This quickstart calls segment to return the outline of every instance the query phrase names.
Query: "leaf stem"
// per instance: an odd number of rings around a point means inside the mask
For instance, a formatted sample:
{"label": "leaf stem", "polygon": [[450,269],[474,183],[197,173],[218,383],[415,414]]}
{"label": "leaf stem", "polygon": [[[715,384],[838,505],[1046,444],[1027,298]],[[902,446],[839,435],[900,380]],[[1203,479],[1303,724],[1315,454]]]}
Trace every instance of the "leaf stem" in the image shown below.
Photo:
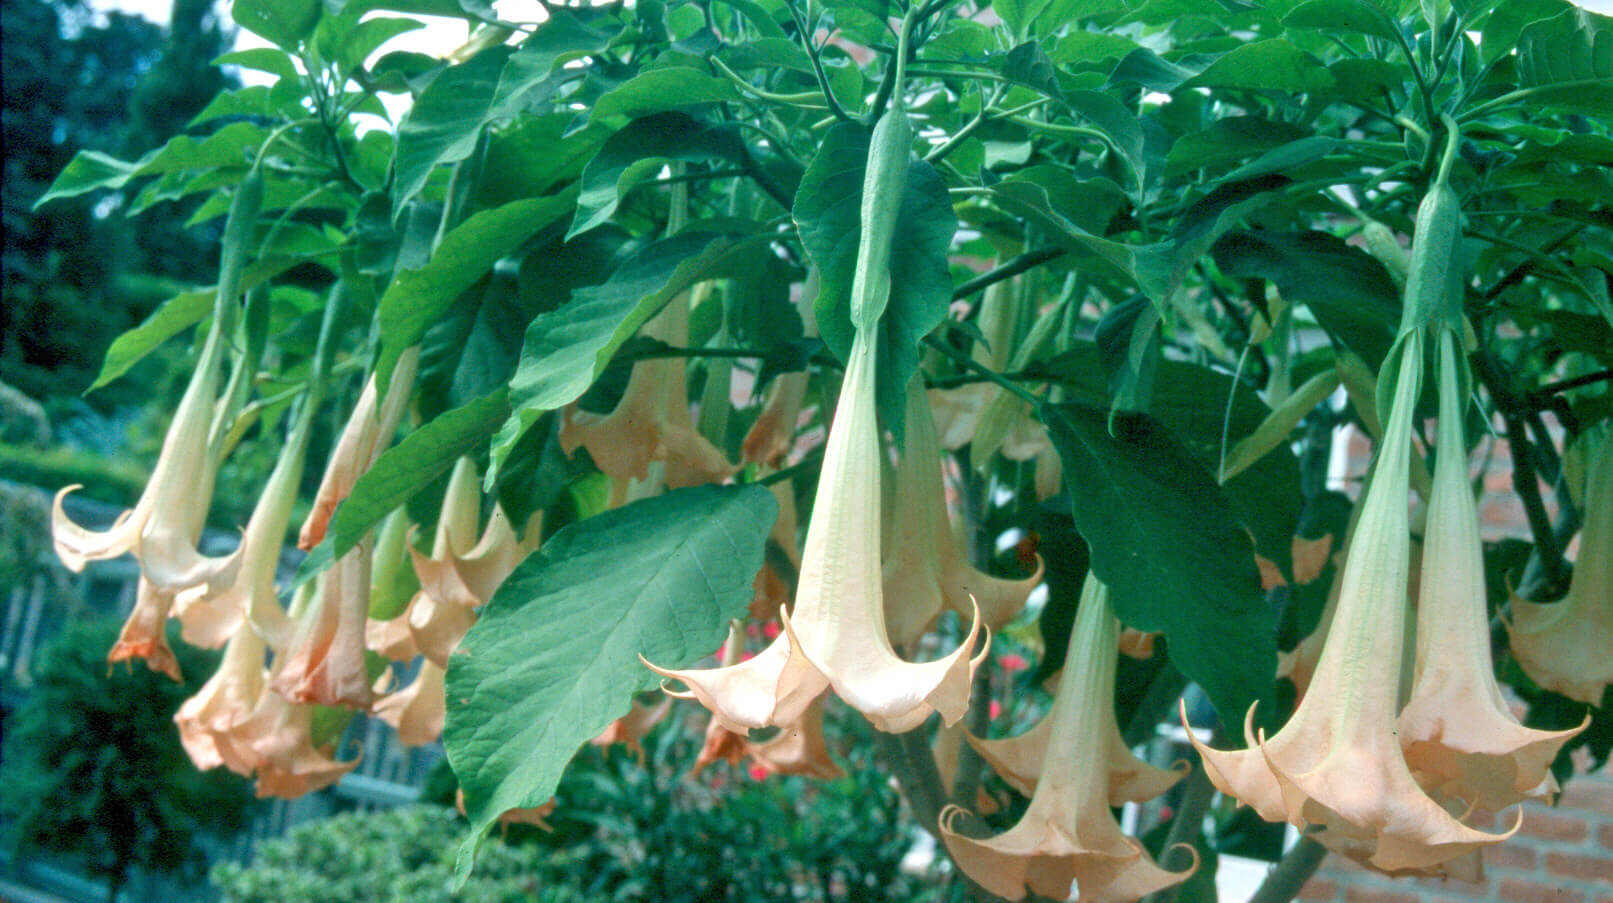
{"label": "leaf stem", "polygon": [[932,336],[925,336],[924,343],[939,351],[967,369],[980,375],[1034,406],[1040,403],[1041,399],[1012,381],[974,360],[971,356]]}

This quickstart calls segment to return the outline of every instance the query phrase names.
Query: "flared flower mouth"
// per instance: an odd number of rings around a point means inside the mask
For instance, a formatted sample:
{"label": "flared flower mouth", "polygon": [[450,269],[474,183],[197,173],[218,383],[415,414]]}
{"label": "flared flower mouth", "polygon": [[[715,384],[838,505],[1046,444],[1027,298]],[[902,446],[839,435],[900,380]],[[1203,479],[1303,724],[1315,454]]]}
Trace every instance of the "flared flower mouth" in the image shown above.
{"label": "flared flower mouth", "polygon": [[1550,767],[1560,747],[1585,727],[1560,731],[1539,731],[1524,727],[1511,713],[1496,682],[1491,651],[1478,514],[1468,479],[1463,419],[1465,405],[1455,336],[1448,331],[1441,334],[1438,446],[1418,598],[1416,675],[1409,701],[1399,715],[1398,734],[1410,768],[1443,794],[1495,811],[1530,797],[1549,796],[1557,789]]}
{"label": "flared flower mouth", "polygon": [[729,728],[737,731],[796,722],[815,698],[828,686],[882,730],[898,732],[912,729],[937,710],[948,724],[957,721],[966,711],[972,674],[987,651],[970,658],[981,624],[976,614],[967,637],[958,649],[942,659],[915,665],[897,657],[886,629],[880,562],[881,535],[880,506],[881,452],[874,405],[874,342],[858,331],[827,445],[802,559],[793,613],[782,614],[785,632],[759,655],[738,665],[710,670],[670,670],[649,666],[662,675],[680,681]]}
{"label": "flared flower mouth", "polygon": [[[1029,892],[1064,900],[1077,883],[1082,901],[1132,901],[1185,880],[1197,869],[1197,853],[1189,869],[1175,873],[1159,867],[1137,841],[1123,834],[1109,807],[1143,786],[1119,776],[1132,767],[1113,750],[1118,733],[1113,708],[1119,625],[1108,599],[1108,589],[1089,573],[1077,611],[1064,670],[1051,712],[1045,720],[1047,734],[1029,806],[1019,821],[1005,833],[987,838],[967,836],[958,830],[963,810],[951,805],[941,815],[941,834],[958,867],[990,892],[1016,901]],[[1182,775],[1165,771],[1173,777],[1158,790],[1162,791]]]}
{"label": "flared flower mouth", "polygon": [[254,767],[254,758],[239,739],[239,730],[256,708],[264,689],[266,674],[264,667],[265,643],[255,631],[245,624],[239,626],[229,640],[219,669],[197,694],[184,702],[174,717],[184,749],[199,770],[224,766],[239,775],[250,776]]}
{"label": "flared flower mouth", "polygon": [[1341,577],[1337,608],[1310,687],[1288,723],[1270,740],[1254,731],[1252,708],[1245,722],[1246,750],[1218,752],[1192,739],[1216,788],[1254,807],[1264,819],[1320,829],[1315,838],[1328,847],[1385,871],[1429,869],[1509,837],[1514,830],[1495,835],[1468,827],[1427,794],[1414,778],[1395,732],[1410,571],[1408,500],[1412,418],[1422,379],[1422,333],[1405,335],[1390,416]]}

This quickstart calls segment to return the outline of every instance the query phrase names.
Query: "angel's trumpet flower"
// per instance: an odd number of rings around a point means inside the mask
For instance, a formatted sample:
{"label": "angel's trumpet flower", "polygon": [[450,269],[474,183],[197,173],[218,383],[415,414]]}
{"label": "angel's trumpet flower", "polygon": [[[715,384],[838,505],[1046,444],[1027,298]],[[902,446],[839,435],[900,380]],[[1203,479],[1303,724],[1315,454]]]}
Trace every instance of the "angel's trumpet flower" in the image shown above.
{"label": "angel's trumpet flower", "polygon": [[1343,570],[1338,605],[1311,685],[1287,724],[1270,740],[1254,733],[1252,707],[1245,722],[1246,750],[1216,751],[1192,738],[1217,789],[1250,805],[1267,821],[1286,821],[1300,828],[1320,826],[1315,838],[1329,848],[1385,871],[1426,870],[1512,835],[1480,832],[1457,820],[1419,786],[1407,764],[1396,733],[1410,563],[1408,504],[1412,417],[1421,382],[1422,343],[1419,331],[1404,335],[1390,417]]}
{"label": "angel's trumpet flower", "polygon": [[[725,761],[731,766],[737,765],[748,751],[749,743],[744,733],[734,731],[723,725],[720,720],[713,716],[708,719],[702,746],[689,774],[691,778],[697,776],[709,765],[719,760]],[[743,658],[745,634],[739,622],[734,620],[730,625],[728,636],[721,651],[720,664],[725,667],[738,664]]]}
{"label": "angel's trumpet flower", "polygon": [[[778,504],[778,514],[769,533],[769,544],[776,544],[791,569],[798,572],[800,565],[800,552],[797,542],[797,514],[792,480],[785,479],[774,483],[769,487]],[[777,617],[779,612],[790,600],[790,583],[778,572],[784,561],[775,566],[771,550],[753,582],[753,596],[749,611],[752,620],[765,622]]]}
{"label": "angel's trumpet flower", "polygon": [[671,698],[663,695],[655,703],[642,703],[636,699],[631,704],[629,712],[615,720],[600,734],[590,741],[593,746],[606,747],[619,743],[625,745],[641,766],[644,762],[645,754],[641,740],[668,715],[671,708]]}
{"label": "angel's trumpet flower", "polygon": [[[986,740],[965,734],[967,741],[1005,782],[1025,796],[1032,796],[1040,779],[1053,729],[1053,719],[1048,715],[1026,733],[1010,738]],[[1111,708],[1107,716],[1110,739],[1108,751],[1108,789],[1111,807],[1128,802],[1143,802],[1161,795],[1185,776],[1190,766],[1184,761],[1179,761],[1170,769],[1156,767],[1138,758],[1125,743]]]}
{"label": "angel's trumpet flower", "polygon": [[1119,626],[1108,599],[1108,589],[1089,574],[1071,635],[1067,661],[1049,719],[1047,751],[1027,810],[1015,826],[997,837],[975,839],[958,833],[952,826],[963,810],[951,805],[940,815],[942,837],[959,868],[990,892],[1012,900],[1022,899],[1028,892],[1064,900],[1075,882],[1082,901],[1132,901],[1186,879],[1198,865],[1179,873],[1160,868],[1137,841],[1123,834],[1111,811],[1113,701]]}
{"label": "angel's trumpet flower", "polygon": [[277,665],[271,688],[295,702],[368,709],[374,697],[367,672],[365,639],[369,600],[372,540],[366,536],[319,577],[312,602],[299,615],[292,638]]}
{"label": "angel's trumpet flower", "polygon": [[387,446],[396,431],[410,396],[418,366],[420,346],[411,346],[400,354],[393,369],[384,401],[378,398],[375,374],[371,374],[330,456],[311,509],[300,530],[298,546],[306,551],[323,541],[330,520],[336,508],[351,492],[358,479],[367,472]]}
{"label": "angel's trumpet flower", "polygon": [[[1416,675],[1411,695],[1399,718],[1399,737],[1409,766],[1424,777],[1424,784],[1437,780],[1445,793],[1495,811],[1530,797],[1551,794],[1557,787],[1549,767],[1562,745],[1585,727],[1559,731],[1540,731],[1523,727],[1511,713],[1494,678],[1478,517],[1468,479],[1462,418],[1466,400],[1461,391],[1455,337],[1447,330],[1441,336],[1438,448],[1424,549],[1418,606]],[[1601,647],[1602,658],[1608,658],[1609,645]]]}
{"label": "angel's trumpet flower", "polygon": [[1540,686],[1594,706],[1601,706],[1608,686],[1613,683],[1613,569],[1613,433],[1606,426],[1582,436],[1577,443],[1585,449],[1586,477],[1581,509],[1585,518],[1579,552],[1566,598],[1551,604],[1534,603],[1515,597],[1511,600],[1512,620],[1509,626],[1513,654],[1526,673]]}
{"label": "angel's trumpet flower", "polygon": [[85,530],[65,514],[62,501],[79,485],[66,486],[55,496],[52,523],[53,546],[62,562],[72,571],[81,571],[88,562],[133,553],[139,561],[143,578],[169,594],[203,581],[227,581],[232,575],[234,556],[214,560],[201,555],[195,548],[212,496],[218,461],[210,442],[225,344],[217,319],[208,334],[196,368],[170,424],[152,474],[135,507],[123,513],[106,531]]}
{"label": "angel's trumpet flower", "polygon": [[178,681],[183,679],[178,663],[167,641],[165,629],[168,616],[174,601],[174,593],[158,588],[142,576],[137,583],[136,602],[108,656],[108,663],[114,663],[138,658],[145,661],[148,667]]}
{"label": "angel's trumpet flower", "polygon": [[874,401],[875,343],[865,330],[857,331],[834,420],[829,433],[802,560],[793,614],[784,617],[785,632],[756,657],[735,666],[710,670],[653,670],[687,684],[688,695],[698,699],[732,730],[791,724],[804,715],[809,704],[828,686],[882,730],[898,732],[915,728],[935,710],[950,724],[965,714],[973,671],[987,651],[969,658],[981,625],[976,613],[968,636],[956,651],[941,659],[916,665],[896,656],[886,632],[880,570],[880,502],[881,452]]}
{"label": "angel's trumpet flower", "polygon": [[418,746],[431,742],[440,736],[445,721],[445,702],[444,669],[430,660],[424,660],[414,680],[410,684],[382,698],[374,707],[373,713],[396,730],[399,738],[405,745]]}
{"label": "angel's trumpet flower", "polygon": [[748,752],[759,767],[769,774],[810,777],[821,780],[834,780],[844,776],[845,772],[831,756],[824,732],[824,698],[819,696],[797,722],[783,726],[777,736],[765,742],[749,744]]}
{"label": "angel's trumpet flower", "polygon": [[1037,555],[1035,573],[1018,581],[993,577],[969,565],[958,549],[949,528],[941,454],[930,407],[917,376],[909,384],[906,407],[907,438],[896,474],[892,545],[882,568],[886,625],[892,642],[901,647],[917,639],[930,627],[943,605],[964,616],[977,606],[985,626],[996,631],[1017,615],[1041,579],[1044,566]]}
{"label": "angel's trumpet flower", "polygon": [[243,620],[250,622],[268,641],[272,648],[283,648],[289,640],[294,626],[277,599],[275,581],[283,541],[301,481],[316,405],[306,403],[268,479],[244,531],[240,549],[240,569],[233,582],[213,592],[203,584],[183,591],[176,598],[175,613],[182,623],[185,641],[214,649],[234,636]]}
{"label": "angel's trumpet flower", "polygon": [[334,784],[359,764],[360,756],[344,761],[334,759],[334,742],[316,748],[312,734],[314,706],[292,702],[273,690],[261,693],[254,713],[238,728],[235,736],[250,749],[257,777],[256,796],[292,799]]}
{"label": "angel's trumpet flower", "polygon": [[[648,480],[650,463],[664,461],[666,486],[677,488],[722,481],[734,470],[719,449],[696,430],[688,403],[684,360],[678,357],[636,361],[625,390],[615,409],[608,415],[591,414],[568,407],[561,425],[560,444],[569,456],[580,446],[586,447],[599,470],[617,481]],[[640,331],[643,335],[680,348],[688,344],[689,293],[680,293]]]}
{"label": "angel's trumpet flower", "polygon": [[222,765],[239,775],[248,776],[253,772],[254,759],[250,752],[239,740],[237,732],[252,714],[264,690],[266,675],[264,664],[266,645],[262,637],[247,624],[239,624],[227,644],[219,669],[197,694],[186,701],[174,716],[183,747],[198,769],[206,770]]}

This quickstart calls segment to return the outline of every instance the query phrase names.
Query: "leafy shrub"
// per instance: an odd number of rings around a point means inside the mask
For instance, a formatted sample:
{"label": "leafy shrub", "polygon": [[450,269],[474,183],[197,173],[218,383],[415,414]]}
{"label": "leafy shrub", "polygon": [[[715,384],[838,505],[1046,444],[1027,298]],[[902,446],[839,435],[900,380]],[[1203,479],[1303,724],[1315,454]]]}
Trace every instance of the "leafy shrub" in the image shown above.
{"label": "leafy shrub", "polygon": [[465,822],[452,810],[441,806],[421,805],[374,813],[351,813],[298,826],[283,837],[260,844],[251,866],[221,862],[209,874],[224,903],[501,903],[581,903],[585,898],[562,886],[548,886],[554,853],[540,847],[508,845],[494,838],[484,843],[475,872],[461,891],[451,891],[455,850],[465,831]]}

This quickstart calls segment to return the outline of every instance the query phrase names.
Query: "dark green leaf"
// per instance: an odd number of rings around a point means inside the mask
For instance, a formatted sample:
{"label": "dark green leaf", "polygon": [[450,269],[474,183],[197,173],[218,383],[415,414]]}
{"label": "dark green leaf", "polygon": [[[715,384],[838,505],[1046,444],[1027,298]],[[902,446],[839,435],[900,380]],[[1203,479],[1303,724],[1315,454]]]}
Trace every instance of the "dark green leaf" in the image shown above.
{"label": "dark green leaf", "polygon": [[[1215,121],[1206,130],[1181,136],[1171,147],[1166,159],[1165,176],[1169,178],[1203,168],[1212,174],[1248,157],[1268,152],[1306,137],[1309,133],[1298,126],[1257,116],[1230,116]],[[1266,171],[1280,171],[1287,166],[1279,166]]]}
{"label": "dark green leaf", "polygon": [[457,296],[488,272],[496,261],[509,254],[544,227],[559,220],[572,208],[573,193],[569,190],[557,196],[525,199],[475,214],[448,233],[422,268],[403,271],[393,280],[380,301],[379,317],[382,351],[376,366],[378,385],[386,385],[393,365],[403,350],[419,341],[429,327],[450,307]]}
{"label": "dark green leaf", "polygon": [[289,51],[296,50],[300,42],[310,34],[319,20],[321,9],[320,0],[235,0],[230,13],[237,24],[249,31]]}
{"label": "dark green leaf", "polygon": [[[912,160],[905,180],[895,227],[898,238],[891,248],[891,293],[882,322],[876,392],[883,422],[900,440],[907,382],[918,366],[917,343],[944,319],[953,289],[947,254],[958,225],[946,186],[930,164]],[[849,353],[853,337],[849,297],[861,232],[860,209],[870,132],[855,123],[838,123],[830,129],[797,189],[793,214],[808,253],[819,268],[822,283],[816,305],[817,323],[825,343],[843,361]]]}
{"label": "dark green leaf", "polygon": [[109,383],[125,373],[137,362],[168,340],[201,320],[211,312],[215,296],[215,289],[203,289],[177,295],[165,301],[138,326],[118,337],[108,349],[100,373],[87,391],[91,391]]}
{"label": "dark green leaf", "polygon": [[539,806],[552,796],[563,771],[577,749],[628,710],[634,692],[654,688],[660,680],[639,662],[640,655],[665,667],[687,667],[713,652],[726,636],[729,619],[743,616],[753,594],[752,581],[762,563],[766,537],[778,511],[770,491],[754,486],[682,489],[604,513],[562,529],[516,569],[490,601],[450,662],[446,679],[448,714],[442,740],[463,789],[471,830],[459,853],[456,872],[460,883],[470,874],[478,845],[499,815],[511,808]]}
{"label": "dark green leaf", "polygon": [[1269,696],[1275,671],[1275,615],[1263,600],[1251,545],[1220,488],[1193,456],[1156,421],[1142,414],[1116,415],[1116,437],[1109,434],[1107,410],[1073,403],[1041,406],[1041,414],[1063,461],[1076,525],[1091,548],[1091,568],[1111,589],[1118,616],[1131,627],[1165,633],[1173,664],[1204,688],[1226,724],[1238,724],[1251,704]]}
{"label": "dark green leaf", "polygon": [[526,331],[520,362],[510,384],[512,413],[494,440],[489,480],[495,479],[499,466],[522,435],[544,412],[557,409],[579,398],[609,363],[610,357],[674,296],[701,281],[721,275],[758,240],[739,240],[706,232],[688,230],[643,248],[619,267],[604,284],[577,290],[567,304],[533,319]]}
{"label": "dark green leaf", "polygon": [[703,162],[714,160],[736,162],[744,159],[746,152],[736,131],[727,127],[713,127],[680,112],[665,112],[638,119],[610,137],[584,169],[575,218],[568,234],[569,238],[603,223],[613,214],[621,198],[642,180],[657,173],[666,161]]}
{"label": "dark green leaf", "polygon": [[1286,93],[1302,93],[1328,90],[1334,86],[1334,78],[1318,60],[1285,39],[1269,39],[1242,45],[1218,58],[1200,73],[1183,84],[1190,86],[1276,91]]}
{"label": "dark green leaf", "polygon": [[1317,29],[1329,33],[1354,32],[1392,41],[1397,37],[1397,24],[1371,0],[1308,0],[1290,11],[1282,20],[1287,27]]}
{"label": "dark green leaf", "polygon": [[433,169],[439,164],[458,162],[470,155],[491,112],[495,90],[512,49],[500,46],[483,51],[465,62],[448,68],[438,75],[420,95],[399,125],[394,159],[396,183],[393,198],[393,216],[397,216],[403,205],[423,189]]}
{"label": "dark green leaf", "polygon": [[589,116],[589,122],[600,122],[614,116],[637,118],[660,112],[708,103],[740,100],[738,90],[728,79],[712,76],[700,69],[678,66],[643,72],[603,95],[595,102]]}
{"label": "dark green leaf", "polygon": [[76,196],[100,189],[119,189],[138,173],[144,160],[133,162],[123,161],[98,151],[80,150],[55,179],[49,188],[35,203],[33,209],[37,210],[51,200]]}

